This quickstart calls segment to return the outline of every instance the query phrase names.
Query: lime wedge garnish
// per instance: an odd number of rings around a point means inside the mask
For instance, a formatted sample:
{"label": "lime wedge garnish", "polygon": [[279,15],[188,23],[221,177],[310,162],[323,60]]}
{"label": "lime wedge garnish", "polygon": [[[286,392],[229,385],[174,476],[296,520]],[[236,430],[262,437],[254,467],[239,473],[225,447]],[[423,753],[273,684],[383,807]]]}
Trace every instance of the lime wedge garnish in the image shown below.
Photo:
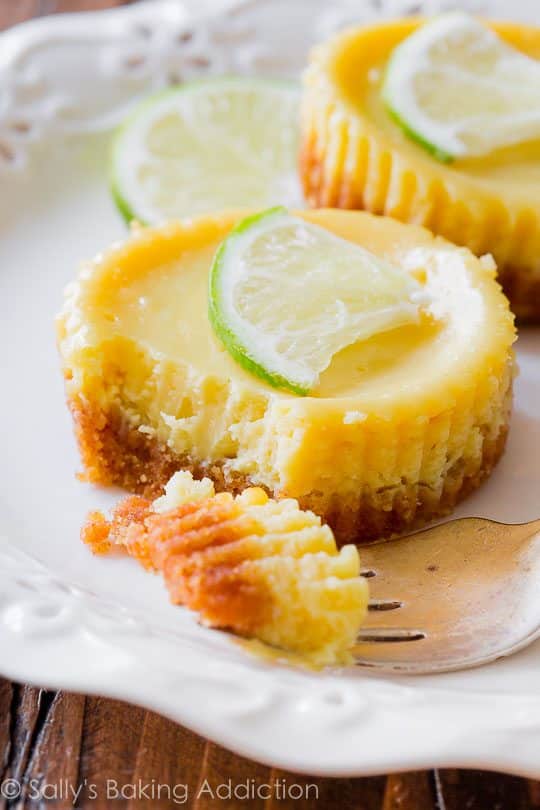
{"label": "lime wedge garnish", "polygon": [[170,219],[188,217],[226,208],[260,208],[282,203],[301,207],[302,197],[297,173],[299,89],[292,82],[231,77],[198,81],[159,93],[144,101],[127,120],[115,138],[112,156],[112,190],[119,209],[127,220],[135,218],[147,225]]}
{"label": "lime wedge garnish", "polygon": [[272,385],[302,395],[310,393],[335,354],[352,343],[417,320],[421,304],[426,300],[423,288],[414,278],[363,248],[334,235],[322,227],[290,214],[280,206],[244,219],[220,245],[211,268],[209,288],[209,316],[215,332],[231,355],[245,368]]}
{"label": "lime wedge garnish", "polygon": [[460,12],[439,17],[427,23],[406,39],[394,50],[386,71],[382,91],[384,101],[393,116],[408,134],[441,160],[479,156],[500,148],[540,138],[540,63],[512,48],[475,18]]}

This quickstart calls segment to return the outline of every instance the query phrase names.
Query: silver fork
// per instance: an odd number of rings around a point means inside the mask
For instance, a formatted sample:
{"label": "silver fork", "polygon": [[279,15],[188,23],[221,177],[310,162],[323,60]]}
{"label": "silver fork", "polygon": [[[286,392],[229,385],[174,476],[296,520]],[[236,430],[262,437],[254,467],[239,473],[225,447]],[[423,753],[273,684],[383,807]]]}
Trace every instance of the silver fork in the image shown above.
{"label": "silver fork", "polygon": [[540,519],[529,523],[509,525],[478,518],[467,518],[449,522],[394,541],[360,548],[364,576],[369,577],[371,599],[368,618],[361,631],[354,652],[356,663],[360,666],[410,674],[427,674],[475,667],[514,653],[540,638]]}

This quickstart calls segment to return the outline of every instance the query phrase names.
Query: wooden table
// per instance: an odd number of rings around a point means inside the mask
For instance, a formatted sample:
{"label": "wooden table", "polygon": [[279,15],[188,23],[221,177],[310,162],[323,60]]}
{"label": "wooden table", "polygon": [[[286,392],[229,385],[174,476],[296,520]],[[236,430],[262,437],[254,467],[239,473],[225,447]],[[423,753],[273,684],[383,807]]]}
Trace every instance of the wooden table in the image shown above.
{"label": "wooden table", "polygon": [[[531,810],[540,807],[540,783],[498,774],[475,771],[444,770],[358,779],[324,779],[305,777],[259,765],[235,755],[150,712],[115,701],[60,692],[56,693],[0,680],[0,784],[11,798],[0,797],[0,809],[35,808],[116,808],[165,808],[183,806],[200,810],[207,808],[316,808],[322,810]],[[120,0],[0,0],[0,29],[32,17],[54,12],[95,9],[122,4]],[[255,788],[254,798],[242,800],[248,785]],[[23,797],[14,796],[21,785]],[[236,787],[237,797],[227,795]],[[77,799],[72,795],[80,787]]]}

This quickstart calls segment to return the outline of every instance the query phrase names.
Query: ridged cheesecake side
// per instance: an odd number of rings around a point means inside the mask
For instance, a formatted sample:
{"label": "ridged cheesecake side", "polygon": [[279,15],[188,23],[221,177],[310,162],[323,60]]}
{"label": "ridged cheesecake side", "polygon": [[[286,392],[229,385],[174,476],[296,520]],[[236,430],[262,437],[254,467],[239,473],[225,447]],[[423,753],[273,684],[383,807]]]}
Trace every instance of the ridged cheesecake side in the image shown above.
{"label": "ridged cheesecake side", "polygon": [[[153,497],[161,493],[170,476],[177,470],[189,470],[195,477],[210,476],[218,491],[238,493],[250,486],[260,486],[275,497],[297,497],[302,508],[312,510],[331,526],[340,544],[351,542],[360,545],[393,537],[451,513],[455,506],[487,479],[504,451],[511,413],[513,364],[509,363],[499,380],[493,376],[491,390],[477,390],[434,418],[409,420],[393,425],[386,423],[373,424],[368,436],[350,429],[346,440],[336,442],[329,440],[323,427],[305,426],[302,439],[317,451],[309,454],[312,470],[307,492],[294,483],[285,487],[271,484],[261,471],[243,473],[233,469],[226,458],[204,459],[177,452],[152,432],[139,430],[145,423],[131,414],[126,403],[119,400],[110,411],[77,395],[69,401],[84,469],[81,479],[103,485],[118,485],[129,491]],[[267,437],[264,442],[270,455],[279,454],[278,443]],[[284,420],[283,430],[291,430],[290,420]]]}
{"label": "ridged cheesecake side", "polygon": [[[395,124],[381,127],[362,103],[354,104],[341,86],[340,77],[350,53],[364,48],[367,54],[387,53],[421,23],[418,19],[380,24],[369,28],[349,31],[314,49],[309,66],[304,75],[300,169],[305,195],[312,207],[333,207],[364,210],[393,217],[404,222],[422,225],[456,244],[465,246],[478,256],[491,252],[498,266],[499,278],[517,317],[533,321],[540,319],[540,198],[539,193],[528,195],[500,189],[499,193],[480,179],[464,164],[454,167],[441,164],[415,144],[409,142]],[[516,47],[540,57],[540,30],[509,24],[500,24],[493,27]]]}
{"label": "ridged cheesecake side", "polygon": [[[357,395],[300,397],[279,392],[238,369],[207,334],[223,375],[205,373],[188,355],[164,356],[126,334],[118,335],[114,310],[129,285],[144,273],[156,274],[159,263],[178,255],[187,240],[192,247],[229,231],[236,216],[141,231],[85,269],[79,281],[70,288],[58,326],[68,402],[72,412],[87,481],[116,485],[154,497],[176,469],[188,469],[197,477],[208,475],[219,489],[237,492],[253,484],[278,497],[293,497],[327,521],[340,542],[364,543],[392,536],[447,513],[488,476],[504,449],[511,403],[514,328],[507,302],[493,278],[493,267],[419,229],[356,212],[306,212],[305,217],[329,227],[344,238],[358,239],[374,247],[392,245],[396,261],[419,262],[438,277],[443,311],[450,297],[445,285],[461,285],[483,328],[474,328],[475,344],[462,346],[463,356],[453,372],[433,382],[431,373],[419,388],[413,361],[391,401],[377,393],[368,409],[362,384]],[[427,355],[450,349],[468,301],[454,290],[456,310],[433,325]],[[385,360],[374,375],[375,385],[407,336],[377,338],[372,349]],[[200,327],[206,315],[204,311],[194,315]],[[352,373],[344,356],[346,379]],[[455,327],[444,322],[454,316]],[[361,353],[355,363],[367,361]]]}

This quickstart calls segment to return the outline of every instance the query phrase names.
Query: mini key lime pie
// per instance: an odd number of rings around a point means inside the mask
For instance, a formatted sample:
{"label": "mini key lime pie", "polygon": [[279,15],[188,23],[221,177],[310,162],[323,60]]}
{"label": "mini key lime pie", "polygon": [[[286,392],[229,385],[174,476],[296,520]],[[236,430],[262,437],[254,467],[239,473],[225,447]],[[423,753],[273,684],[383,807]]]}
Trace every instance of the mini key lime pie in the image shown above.
{"label": "mini key lime pie", "polygon": [[228,493],[215,494],[213,483],[207,478],[197,481],[187,472],[177,472],[168,483],[165,494],[152,503],[139,496],[129,496],[116,507],[109,522],[101,513],[91,513],[82,531],[82,538],[98,555],[121,549],[140,561],[146,568],[162,573],[172,601],[197,611],[205,625],[229,630],[247,638],[259,640],[281,650],[299,655],[307,662],[315,665],[344,664],[352,662],[351,650],[367,611],[368,587],[366,579],[361,576],[358,552],[352,544],[338,550],[331,530],[313,513],[300,510],[294,499],[271,500],[261,488],[248,488],[235,498]]}
{"label": "mini key lime pie", "polygon": [[455,13],[431,20],[409,19],[383,23],[345,32],[314,50],[305,78],[302,123],[301,171],[305,192],[311,205],[361,209],[422,225],[481,256],[490,252],[496,261],[501,282],[515,313],[523,319],[540,320],[540,60],[540,29],[505,23],[483,23],[465,14]]}
{"label": "mini key lime pie", "polygon": [[88,481],[120,486],[154,498],[177,469],[212,479],[216,489],[237,493],[249,486],[262,487],[270,496],[294,498],[328,522],[339,541],[363,543],[391,536],[444,514],[487,477],[504,449],[511,403],[514,327],[507,301],[495,279],[495,267],[491,259],[479,259],[420,228],[361,212],[323,210],[293,214],[276,209],[247,217],[233,212],[152,228],[136,228],[127,239],[96,258],[68,288],[57,328],[68,399]]}

